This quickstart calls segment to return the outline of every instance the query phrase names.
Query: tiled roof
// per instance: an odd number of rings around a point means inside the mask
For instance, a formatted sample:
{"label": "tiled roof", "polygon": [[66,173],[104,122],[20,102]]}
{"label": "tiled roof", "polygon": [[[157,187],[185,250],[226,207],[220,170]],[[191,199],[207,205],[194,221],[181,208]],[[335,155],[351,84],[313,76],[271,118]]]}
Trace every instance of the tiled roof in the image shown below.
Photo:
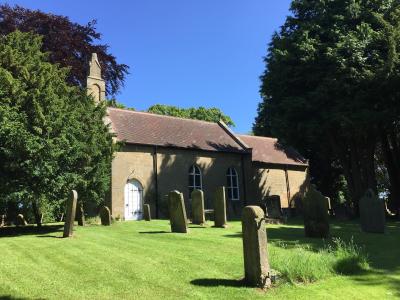
{"label": "tiled roof", "polygon": [[246,148],[241,145],[239,140],[226,128],[222,124],[160,115],[114,108],[107,108],[108,117],[111,122],[112,131],[116,134],[117,140],[132,144],[151,145],[192,149],[197,149],[210,151],[233,152],[245,152]]}
{"label": "tiled roof", "polygon": [[302,157],[299,153],[292,148],[288,147],[284,147],[277,142],[279,141],[275,138],[263,137],[244,135],[238,135],[238,137],[252,149],[252,161],[277,164],[308,166],[307,160]]}

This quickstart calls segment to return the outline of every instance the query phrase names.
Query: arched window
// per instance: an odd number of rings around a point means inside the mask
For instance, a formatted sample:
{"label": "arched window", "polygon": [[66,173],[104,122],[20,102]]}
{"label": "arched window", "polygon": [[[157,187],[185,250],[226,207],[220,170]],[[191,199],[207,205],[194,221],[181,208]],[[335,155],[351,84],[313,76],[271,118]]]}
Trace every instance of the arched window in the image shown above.
{"label": "arched window", "polygon": [[194,189],[202,190],[202,180],[200,168],[195,165],[192,165],[189,170],[189,197],[191,197],[191,194]]}
{"label": "arched window", "polygon": [[227,179],[227,191],[228,199],[231,200],[239,200],[239,192],[238,175],[235,169],[233,168],[229,168],[226,173]]}

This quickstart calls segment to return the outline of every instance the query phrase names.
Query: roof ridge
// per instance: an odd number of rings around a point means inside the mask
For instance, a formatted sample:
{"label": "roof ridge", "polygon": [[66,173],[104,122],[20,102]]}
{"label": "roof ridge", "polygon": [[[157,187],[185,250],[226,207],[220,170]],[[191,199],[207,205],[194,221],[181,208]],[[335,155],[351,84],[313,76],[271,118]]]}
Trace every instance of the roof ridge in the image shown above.
{"label": "roof ridge", "polygon": [[177,119],[186,121],[201,122],[201,123],[214,124],[218,126],[219,126],[217,122],[206,121],[202,120],[186,118],[173,116],[158,114],[149,112],[139,111],[132,110],[119,108],[113,107],[107,107],[107,109],[119,110],[122,111],[131,113],[144,114],[159,117],[169,118],[173,119]]}
{"label": "roof ridge", "polygon": [[241,134],[237,134],[238,136],[254,138],[267,139],[278,140],[278,138],[273,137],[259,136],[251,135]]}

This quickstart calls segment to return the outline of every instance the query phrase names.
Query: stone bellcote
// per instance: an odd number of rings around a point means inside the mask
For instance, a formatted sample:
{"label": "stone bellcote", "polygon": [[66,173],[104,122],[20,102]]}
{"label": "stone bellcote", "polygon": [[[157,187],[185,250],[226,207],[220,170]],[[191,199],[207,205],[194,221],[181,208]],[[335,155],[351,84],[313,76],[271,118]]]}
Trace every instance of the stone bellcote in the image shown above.
{"label": "stone bellcote", "polygon": [[89,63],[89,74],[87,78],[87,84],[86,82],[88,96],[89,95],[91,95],[94,99],[95,103],[100,103],[100,102],[105,100],[105,81],[102,79],[101,74],[101,67],[97,57],[97,53],[93,53],[91,59]]}

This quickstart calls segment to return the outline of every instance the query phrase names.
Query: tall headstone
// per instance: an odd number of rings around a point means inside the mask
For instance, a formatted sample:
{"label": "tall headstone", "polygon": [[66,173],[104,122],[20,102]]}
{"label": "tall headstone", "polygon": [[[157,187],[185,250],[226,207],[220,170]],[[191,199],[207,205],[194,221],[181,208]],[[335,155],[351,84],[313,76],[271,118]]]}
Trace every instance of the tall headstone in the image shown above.
{"label": "tall headstone", "polygon": [[76,211],[77,202],[78,196],[77,192],[74,190],[72,190],[69,198],[67,204],[66,216],[65,220],[63,236],[64,238],[73,236],[73,229]]}
{"label": "tall headstone", "polygon": [[150,205],[148,204],[144,204],[143,207],[143,214],[144,220],[149,221],[151,221],[151,214]]}
{"label": "tall headstone", "polygon": [[85,226],[85,221],[84,210],[82,201],[79,201],[77,205],[76,217],[79,226]]}
{"label": "tall headstone", "polygon": [[269,218],[276,219],[280,219],[282,216],[281,204],[279,195],[272,195],[268,197],[267,196],[265,206],[266,204],[266,214],[268,217]]}
{"label": "tall headstone", "polygon": [[168,195],[168,204],[170,220],[171,228],[171,232],[182,233],[188,233],[187,219],[184,201],[183,194],[178,191],[171,191]]}
{"label": "tall headstone", "polygon": [[215,227],[220,227],[225,228],[227,227],[226,206],[226,197],[225,188],[226,187],[222,186],[216,189],[214,197],[214,217]]}
{"label": "tall headstone", "polygon": [[364,232],[373,233],[384,233],[385,229],[385,208],[384,201],[377,196],[372,189],[368,189],[360,200],[359,204],[360,212],[360,217],[361,227]]}
{"label": "tall headstone", "polygon": [[308,190],[303,200],[303,211],[305,234],[307,237],[326,238],[329,236],[330,228],[329,224],[328,203],[327,199],[317,190],[314,185],[311,185]]}
{"label": "tall headstone", "polygon": [[266,288],[271,285],[270,270],[268,258],[267,243],[267,238],[264,211],[258,206],[247,206],[243,209],[242,218],[243,246],[244,256],[245,281],[250,285],[261,288]]}
{"label": "tall headstone", "polygon": [[110,226],[111,224],[111,213],[108,207],[107,206],[103,206],[100,210],[100,214],[101,224],[104,226]]}
{"label": "tall headstone", "polygon": [[101,73],[101,67],[96,53],[93,53],[91,59],[89,63],[89,70],[87,80],[87,94],[92,96],[96,104],[100,103],[101,101],[105,100],[105,82],[102,78]]}
{"label": "tall headstone", "polygon": [[18,214],[16,218],[16,225],[19,226],[26,226],[27,224],[27,223],[23,215],[22,214]]}
{"label": "tall headstone", "polygon": [[192,223],[200,225],[205,224],[205,220],[204,203],[204,195],[203,191],[199,190],[194,190],[191,195],[192,201]]}

